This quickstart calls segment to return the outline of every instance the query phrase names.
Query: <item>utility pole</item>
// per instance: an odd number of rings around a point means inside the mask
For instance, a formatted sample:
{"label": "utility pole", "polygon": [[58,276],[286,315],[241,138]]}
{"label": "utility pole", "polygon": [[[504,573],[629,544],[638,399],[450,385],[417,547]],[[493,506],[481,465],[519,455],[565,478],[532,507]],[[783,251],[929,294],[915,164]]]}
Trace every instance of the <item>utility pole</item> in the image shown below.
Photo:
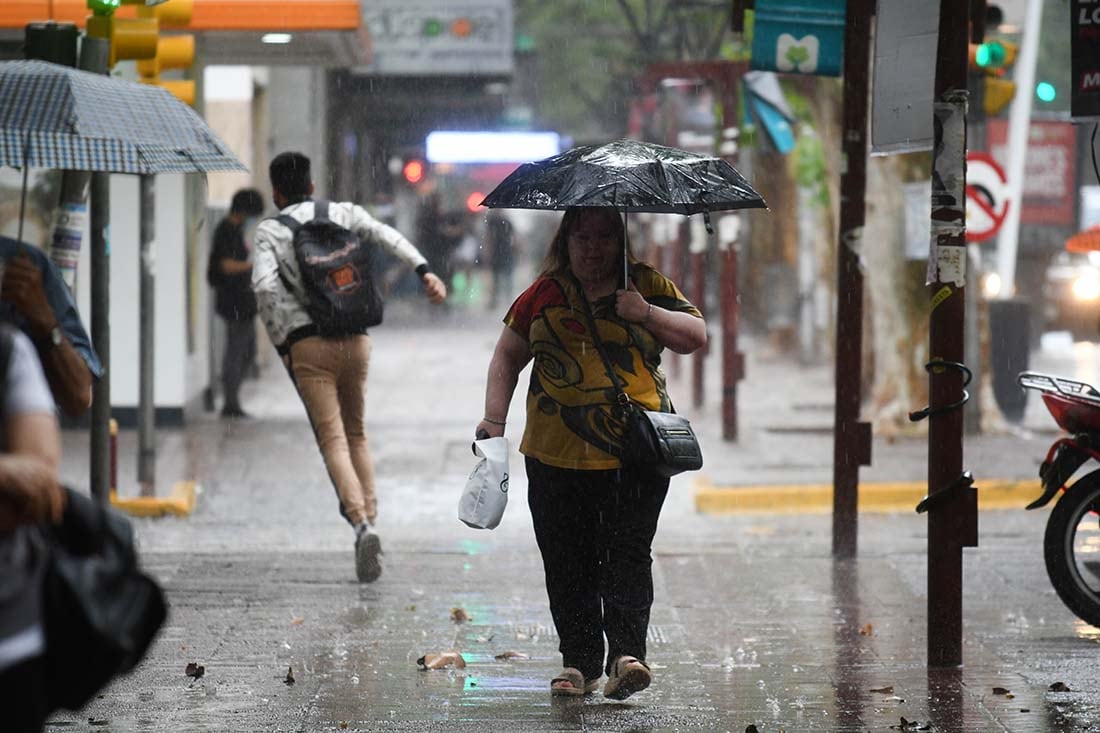
{"label": "utility pole", "polygon": [[965,337],[965,280],[967,259],[965,216],[965,177],[969,3],[952,0],[941,0],[934,95],[934,130],[932,164],[931,244],[928,279],[931,283],[929,389],[931,406],[913,415],[914,419],[929,417],[928,460],[928,495],[916,509],[928,513],[928,579],[927,622],[928,664],[933,667],[953,667],[962,664],[962,547],[977,545],[977,493],[969,474],[963,472],[963,442],[965,387],[971,373],[963,363]]}
{"label": "utility pole", "polygon": [[871,425],[860,421],[862,361],[863,281],[858,255],[865,219],[870,32],[875,0],[849,0],[844,42],[841,200],[837,260],[837,310],[833,498],[833,554],[835,558],[852,558],[857,553],[859,467],[871,463]]}

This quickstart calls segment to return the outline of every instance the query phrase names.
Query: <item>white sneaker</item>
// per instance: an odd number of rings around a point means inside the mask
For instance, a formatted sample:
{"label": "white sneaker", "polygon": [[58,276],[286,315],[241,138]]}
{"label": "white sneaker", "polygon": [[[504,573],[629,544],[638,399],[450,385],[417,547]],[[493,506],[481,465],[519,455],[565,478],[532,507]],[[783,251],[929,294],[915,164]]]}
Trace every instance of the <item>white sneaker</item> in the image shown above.
{"label": "white sneaker", "polygon": [[382,573],[380,537],[369,523],[363,522],[355,528],[356,533],[355,550],[355,564],[358,582],[367,583],[374,582]]}

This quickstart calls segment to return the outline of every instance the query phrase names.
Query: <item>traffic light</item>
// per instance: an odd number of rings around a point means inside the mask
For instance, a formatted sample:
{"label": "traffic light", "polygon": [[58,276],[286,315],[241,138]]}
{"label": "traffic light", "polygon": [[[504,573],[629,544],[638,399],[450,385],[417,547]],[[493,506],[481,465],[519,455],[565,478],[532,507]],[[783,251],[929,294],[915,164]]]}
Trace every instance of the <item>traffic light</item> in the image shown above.
{"label": "traffic light", "polygon": [[1017,44],[1003,39],[993,39],[978,43],[971,43],[969,49],[969,63],[971,70],[981,72],[982,89],[981,96],[983,113],[990,116],[998,114],[1010,104],[1016,93],[1016,86],[1014,82],[1003,77],[1016,61],[1018,49]]}
{"label": "traffic light", "polygon": [[411,184],[419,183],[424,178],[425,172],[425,166],[422,160],[416,159],[410,159],[404,163],[402,170],[402,174],[406,181]]}
{"label": "traffic light", "polygon": [[1048,103],[1054,102],[1057,97],[1057,89],[1052,83],[1045,81],[1041,81],[1036,86],[1035,92],[1037,97],[1041,102]]}
{"label": "traffic light", "polygon": [[[109,40],[110,48],[108,66],[113,67],[119,60],[128,60],[152,58],[156,53],[158,33],[158,26],[155,18],[132,18],[128,19],[118,18],[111,14],[102,14],[96,13],[87,18],[87,32],[89,36]],[[89,3],[96,2],[117,7],[117,0],[89,0]]]}
{"label": "traffic light", "polygon": [[[165,88],[184,103],[193,106],[195,102],[195,83],[191,80],[161,80],[161,73],[166,70],[188,68],[194,63],[195,41],[193,34],[177,34],[168,36],[159,36],[154,54],[137,62],[139,81]],[[167,26],[180,27],[190,23],[193,11],[193,0],[168,0],[155,6],[145,6],[138,9],[139,18],[153,18],[160,30]]]}

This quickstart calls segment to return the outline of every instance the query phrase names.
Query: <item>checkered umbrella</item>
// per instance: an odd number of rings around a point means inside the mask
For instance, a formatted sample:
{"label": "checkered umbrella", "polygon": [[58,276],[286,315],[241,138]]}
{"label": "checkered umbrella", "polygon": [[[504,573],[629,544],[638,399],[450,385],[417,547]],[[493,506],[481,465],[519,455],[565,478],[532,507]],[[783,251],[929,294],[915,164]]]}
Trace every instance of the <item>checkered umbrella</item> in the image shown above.
{"label": "checkered umbrella", "polygon": [[42,61],[0,61],[0,165],[142,174],[228,170],[248,170],[195,112],[162,88],[92,73]]}

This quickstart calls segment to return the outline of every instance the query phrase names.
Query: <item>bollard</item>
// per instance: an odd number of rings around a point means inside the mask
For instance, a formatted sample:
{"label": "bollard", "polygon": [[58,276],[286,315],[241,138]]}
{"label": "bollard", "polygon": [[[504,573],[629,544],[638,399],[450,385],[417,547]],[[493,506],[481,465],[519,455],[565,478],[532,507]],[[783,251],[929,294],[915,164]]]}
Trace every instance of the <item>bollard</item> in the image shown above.
{"label": "bollard", "polygon": [[109,423],[110,438],[109,445],[109,461],[110,483],[109,491],[111,495],[117,494],[117,452],[118,430],[118,424],[116,420],[112,418]]}

